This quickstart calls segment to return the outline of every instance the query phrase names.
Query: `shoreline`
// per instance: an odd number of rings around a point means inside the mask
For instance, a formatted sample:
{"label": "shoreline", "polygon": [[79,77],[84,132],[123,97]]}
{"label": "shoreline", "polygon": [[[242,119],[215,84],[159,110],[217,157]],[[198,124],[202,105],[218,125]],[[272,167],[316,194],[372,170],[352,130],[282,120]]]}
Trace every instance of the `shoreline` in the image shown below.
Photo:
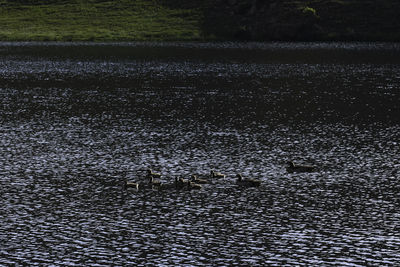
{"label": "shoreline", "polygon": [[192,0],[161,0],[153,1],[139,0],[135,1],[123,0],[117,2],[111,1],[61,1],[55,0],[50,3],[38,1],[34,4],[29,1],[21,1],[25,4],[3,1],[0,5],[0,42],[88,42],[99,43],[122,42],[242,42],[400,42],[400,34],[398,30],[400,23],[396,10],[400,10],[400,3],[391,0],[387,3],[363,4],[353,1],[343,3],[331,0],[325,2],[308,0],[308,4],[292,0],[260,2],[250,1],[245,5],[240,4],[247,1],[231,0],[229,5],[222,0],[199,2]]}

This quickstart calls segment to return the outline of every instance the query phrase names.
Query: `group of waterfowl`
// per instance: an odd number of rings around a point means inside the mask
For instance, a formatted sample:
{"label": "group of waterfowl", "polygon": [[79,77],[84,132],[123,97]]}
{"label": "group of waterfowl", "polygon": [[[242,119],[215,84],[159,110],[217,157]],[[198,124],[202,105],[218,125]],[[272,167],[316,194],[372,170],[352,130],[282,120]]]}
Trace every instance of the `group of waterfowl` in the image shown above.
{"label": "group of waterfowl", "polygon": [[[147,173],[145,177],[147,180],[147,182],[140,183],[138,182],[124,181],[124,189],[131,188],[137,189],[142,188],[148,187],[154,189],[179,189],[196,190],[201,189],[203,184],[207,184],[210,183],[210,179],[216,178],[221,179],[225,179],[226,175],[222,173],[211,170],[207,178],[200,178],[196,175],[191,175],[190,179],[185,179],[181,177],[175,177],[175,181],[172,183],[164,183],[159,180],[161,177],[161,173],[154,172],[152,169],[147,169]],[[236,174],[236,185],[244,187],[257,187],[261,185],[261,181],[257,179],[245,178],[240,174]],[[311,172],[315,171],[315,167],[308,165],[299,165],[295,164],[290,160],[286,169],[288,173],[301,172]]]}
{"label": "group of waterfowl", "polygon": [[[134,188],[136,189],[150,187],[154,189],[167,189],[171,188],[180,189],[195,190],[201,189],[203,184],[211,183],[209,179],[202,179],[197,177],[197,175],[191,175],[190,179],[185,179],[181,177],[175,177],[174,183],[164,183],[157,179],[161,178],[161,174],[154,171],[148,168],[145,178],[147,182],[140,183],[138,182],[124,181],[124,189],[130,188]],[[226,175],[212,170],[207,178],[220,178],[225,179]]]}

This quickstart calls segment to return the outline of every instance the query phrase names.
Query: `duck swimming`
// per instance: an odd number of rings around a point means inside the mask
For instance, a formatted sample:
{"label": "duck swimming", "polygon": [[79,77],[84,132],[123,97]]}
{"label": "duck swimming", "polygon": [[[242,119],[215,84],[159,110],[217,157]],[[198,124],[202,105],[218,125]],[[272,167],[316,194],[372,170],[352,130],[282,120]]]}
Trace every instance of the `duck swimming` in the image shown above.
{"label": "duck swimming", "polygon": [[137,190],[139,189],[139,183],[133,182],[125,181],[123,185],[124,190],[126,190],[128,188],[133,188]]}
{"label": "duck swimming", "polygon": [[198,190],[202,188],[202,185],[194,183],[189,181],[187,184],[187,189],[190,190]]}
{"label": "duck swimming", "polygon": [[149,177],[149,184],[152,186],[161,186],[162,184],[160,180],[154,180],[153,176],[149,176],[148,179]]}
{"label": "duck swimming", "polygon": [[175,187],[178,188],[183,188],[189,181],[180,177],[175,177]]}
{"label": "duck swimming", "polygon": [[153,172],[153,171],[152,169],[148,169],[147,172],[147,177],[159,178],[161,177],[161,173]]}
{"label": "duck swimming", "polygon": [[213,178],[225,178],[226,176],[226,175],[219,172],[214,172],[216,171],[212,170],[210,172],[210,177]]}
{"label": "duck swimming", "polygon": [[236,184],[241,186],[250,187],[257,187],[261,185],[261,181],[256,179],[250,179],[248,178],[244,179],[241,174],[237,174],[237,179]]}
{"label": "duck swimming", "polygon": [[291,173],[296,172],[311,172],[315,171],[315,167],[310,165],[298,165],[293,163],[295,162],[289,161],[287,162],[288,166],[289,167],[286,167],[287,172]]}
{"label": "duck swimming", "polygon": [[158,184],[152,186],[153,189],[162,190],[166,190],[177,189],[176,183],[162,183]]}
{"label": "duck swimming", "polygon": [[199,179],[196,175],[192,175],[191,178],[191,182],[199,184],[207,184],[208,182],[207,180],[203,179]]}

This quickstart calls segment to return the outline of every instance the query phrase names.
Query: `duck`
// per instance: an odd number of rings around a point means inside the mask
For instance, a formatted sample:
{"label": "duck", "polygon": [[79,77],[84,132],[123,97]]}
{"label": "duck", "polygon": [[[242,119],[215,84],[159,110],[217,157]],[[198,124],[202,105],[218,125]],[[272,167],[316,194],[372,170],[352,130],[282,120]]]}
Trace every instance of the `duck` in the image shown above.
{"label": "duck", "polygon": [[136,182],[124,181],[123,186],[124,190],[128,189],[129,188],[133,188],[137,190],[139,189],[139,183]]}
{"label": "duck", "polygon": [[191,178],[191,182],[193,182],[199,184],[207,184],[208,182],[207,180],[198,178],[196,175],[192,175]]}
{"label": "duck", "polygon": [[152,189],[163,190],[177,189],[176,184],[174,183],[159,183],[161,184],[156,184],[152,186]]}
{"label": "duck", "polygon": [[194,183],[195,182],[190,182],[190,180],[187,184],[187,189],[190,190],[198,190],[202,188],[202,185]]}
{"label": "duck", "polygon": [[256,179],[249,179],[251,178],[244,179],[241,174],[237,174],[237,179],[236,184],[241,186],[250,187],[257,187],[261,185],[261,181]]}
{"label": "duck", "polygon": [[161,186],[162,184],[160,180],[154,180],[154,177],[152,176],[147,177],[149,178],[149,184],[152,186]]}
{"label": "duck", "polygon": [[287,162],[288,166],[287,169],[286,167],[287,172],[291,173],[296,172],[311,172],[315,171],[315,166],[307,165],[298,165],[293,163],[295,162],[289,161]]}
{"label": "duck", "polygon": [[178,188],[183,188],[189,181],[186,179],[181,178],[183,177],[175,177],[175,187]]}
{"label": "duck", "polygon": [[210,177],[213,178],[225,178],[226,176],[226,175],[219,172],[214,172],[216,171],[212,170],[210,172]]}
{"label": "duck", "polygon": [[153,172],[153,170],[151,169],[147,169],[147,177],[159,178],[161,177],[161,173]]}

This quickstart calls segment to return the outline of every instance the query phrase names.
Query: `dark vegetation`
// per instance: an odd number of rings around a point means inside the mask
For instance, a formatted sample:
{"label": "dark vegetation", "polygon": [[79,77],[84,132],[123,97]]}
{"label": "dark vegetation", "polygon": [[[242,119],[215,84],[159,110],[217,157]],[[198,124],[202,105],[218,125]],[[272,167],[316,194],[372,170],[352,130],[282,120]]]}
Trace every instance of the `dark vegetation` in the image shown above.
{"label": "dark vegetation", "polygon": [[278,0],[119,0],[115,1],[99,0],[20,0],[10,1],[0,0],[0,40],[35,40],[74,41],[78,40],[101,41],[156,40],[248,40],[267,41],[271,40],[292,41],[329,41],[333,40],[360,41],[400,41],[400,1],[394,0],[312,0],[308,1]]}
{"label": "dark vegetation", "polygon": [[229,38],[251,40],[277,40],[304,41],[323,40],[372,41],[400,41],[400,1],[390,0],[313,0],[309,1],[275,0],[216,0],[214,4],[207,7],[206,17],[204,23],[206,33],[211,33],[220,38]]}

